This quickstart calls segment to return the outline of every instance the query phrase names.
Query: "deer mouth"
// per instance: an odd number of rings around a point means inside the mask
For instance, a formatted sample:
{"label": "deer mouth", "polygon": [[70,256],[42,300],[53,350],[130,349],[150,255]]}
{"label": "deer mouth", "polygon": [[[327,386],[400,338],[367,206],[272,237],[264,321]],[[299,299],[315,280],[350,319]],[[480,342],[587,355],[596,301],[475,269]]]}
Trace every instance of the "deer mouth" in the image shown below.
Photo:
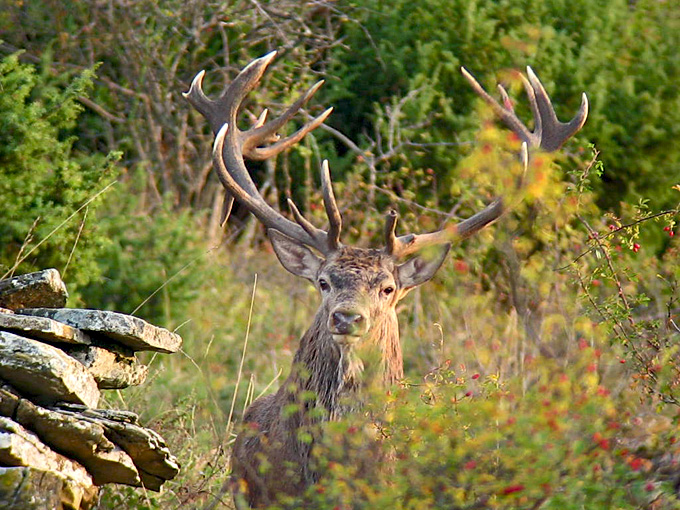
{"label": "deer mouth", "polygon": [[353,346],[361,340],[362,336],[358,335],[343,334],[333,333],[332,331],[332,336],[334,341],[338,344],[343,347],[348,347]]}

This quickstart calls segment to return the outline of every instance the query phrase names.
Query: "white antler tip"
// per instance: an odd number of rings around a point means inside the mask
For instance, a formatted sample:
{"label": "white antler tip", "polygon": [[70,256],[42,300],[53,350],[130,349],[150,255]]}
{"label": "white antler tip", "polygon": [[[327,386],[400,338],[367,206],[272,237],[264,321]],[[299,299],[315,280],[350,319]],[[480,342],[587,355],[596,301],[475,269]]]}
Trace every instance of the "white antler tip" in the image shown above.
{"label": "white antler tip", "polygon": [[191,95],[192,91],[197,89],[200,90],[202,89],[202,84],[205,74],[205,70],[202,70],[196,74],[191,83],[190,87],[188,91],[182,93],[183,97],[187,98]]}
{"label": "white antler tip", "polygon": [[275,57],[278,52],[275,50],[259,58],[255,59],[245,66],[241,72],[242,74],[250,72],[253,68],[257,68],[259,71],[258,75],[261,75]]}
{"label": "white antler tip", "polygon": [[258,59],[256,59],[253,63],[257,62],[261,62],[264,68],[268,67],[269,65],[274,59],[277,55],[278,52],[275,50],[271,52]]}
{"label": "white antler tip", "polygon": [[460,68],[461,72],[468,82],[472,85],[475,90],[480,89],[481,89],[481,87],[474,76],[464,67],[460,66],[462,67]]}
{"label": "white antler tip", "polygon": [[527,75],[532,83],[537,82],[541,83],[540,82],[537,76],[533,70],[530,66],[527,66]]}
{"label": "white antler tip", "polygon": [[462,74],[468,79],[472,77],[472,76],[468,70],[465,67],[461,66],[460,69]]}
{"label": "white antler tip", "polygon": [[268,110],[266,107],[261,113],[254,123],[253,127],[258,128],[264,125],[266,121],[268,114]]}
{"label": "white antler tip", "polygon": [[528,166],[528,146],[526,141],[523,141],[521,146],[520,153],[520,160],[523,167],[524,171],[526,171]]}
{"label": "white antler tip", "polygon": [[582,118],[581,127],[582,127],[586,120],[588,116],[589,110],[589,102],[586,94],[585,91],[582,95],[581,105],[579,109],[579,113]]}
{"label": "white antler tip", "polygon": [[229,127],[227,123],[225,123],[220,129],[216,135],[213,147],[213,151],[217,150],[220,146],[222,146],[224,142],[224,137],[225,139]]}

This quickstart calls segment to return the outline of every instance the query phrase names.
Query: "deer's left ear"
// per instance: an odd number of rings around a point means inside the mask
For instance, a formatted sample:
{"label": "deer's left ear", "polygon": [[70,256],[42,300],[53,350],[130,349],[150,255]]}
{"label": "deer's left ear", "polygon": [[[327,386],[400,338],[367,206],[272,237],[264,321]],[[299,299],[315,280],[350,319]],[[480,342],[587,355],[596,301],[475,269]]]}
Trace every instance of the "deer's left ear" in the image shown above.
{"label": "deer's left ear", "polygon": [[450,244],[446,244],[423,250],[420,254],[398,266],[396,273],[398,282],[403,290],[409,290],[430,280],[441,266],[445,259],[451,246]]}

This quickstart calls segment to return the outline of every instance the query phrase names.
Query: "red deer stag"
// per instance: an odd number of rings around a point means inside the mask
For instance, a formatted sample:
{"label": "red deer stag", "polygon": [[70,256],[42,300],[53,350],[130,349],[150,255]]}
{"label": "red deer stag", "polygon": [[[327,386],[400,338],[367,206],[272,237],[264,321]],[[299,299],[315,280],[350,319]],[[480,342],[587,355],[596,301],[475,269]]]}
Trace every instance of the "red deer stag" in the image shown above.
{"label": "red deer stag", "polygon": [[[310,465],[311,443],[301,439],[300,432],[316,430],[313,426],[323,421],[337,419],[357,405],[358,395],[369,374],[381,384],[390,385],[404,377],[396,305],[411,289],[430,280],[444,261],[452,240],[466,238],[496,220],[505,210],[501,198],[467,220],[432,233],[396,235],[397,214],[391,210],[386,219],[384,248],[368,249],[342,245],[340,241],[341,217],[333,194],[327,161],[322,164],[321,177],[324,204],[329,223],[328,230],[318,229],[302,216],[293,202],[288,202],[294,222],[274,209],[260,195],[245,166],[244,158],[262,160],[273,156],[296,143],[328,117],[330,108],[288,138],[279,139],[276,133],[314,94],[321,82],[304,94],[278,118],[266,123],[266,110],[249,130],[237,129],[237,116],[246,95],[256,87],[264,72],[275,56],[274,51],[246,66],[217,100],[211,100],[202,92],[203,70],[195,77],[185,97],[208,121],[216,137],[213,149],[213,165],[227,193],[225,215],[229,212],[234,199],[253,213],[266,228],[278,259],[287,270],[312,282],[320,293],[322,302],[311,326],[301,339],[290,374],[277,392],[258,399],[246,411],[243,430],[238,436],[232,453],[234,498],[239,506],[261,507],[276,501],[278,494],[297,495],[317,480],[318,475]],[[523,164],[527,163],[527,146],[553,152],[583,126],[587,113],[586,95],[575,118],[568,123],[559,123],[544,88],[530,69],[525,85],[535,122],[534,132],[527,129],[508,106],[501,106],[463,69],[464,74],[476,91],[523,141]],[[505,91],[501,88],[504,104],[509,105]]]}

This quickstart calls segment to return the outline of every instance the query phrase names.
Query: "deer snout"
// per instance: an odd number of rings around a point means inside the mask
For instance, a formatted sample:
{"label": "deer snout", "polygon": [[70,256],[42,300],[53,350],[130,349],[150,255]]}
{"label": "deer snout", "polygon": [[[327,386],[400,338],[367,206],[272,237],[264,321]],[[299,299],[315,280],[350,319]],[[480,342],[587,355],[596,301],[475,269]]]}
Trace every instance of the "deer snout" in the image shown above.
{"label": "deer snout", "polygon": [[329,321],[330,331],[335,335],[360,336],[366,332],[367,328],[367,322],[365,317],[361,314],[354,311],[341,311],[343,310],[333,312]]}

